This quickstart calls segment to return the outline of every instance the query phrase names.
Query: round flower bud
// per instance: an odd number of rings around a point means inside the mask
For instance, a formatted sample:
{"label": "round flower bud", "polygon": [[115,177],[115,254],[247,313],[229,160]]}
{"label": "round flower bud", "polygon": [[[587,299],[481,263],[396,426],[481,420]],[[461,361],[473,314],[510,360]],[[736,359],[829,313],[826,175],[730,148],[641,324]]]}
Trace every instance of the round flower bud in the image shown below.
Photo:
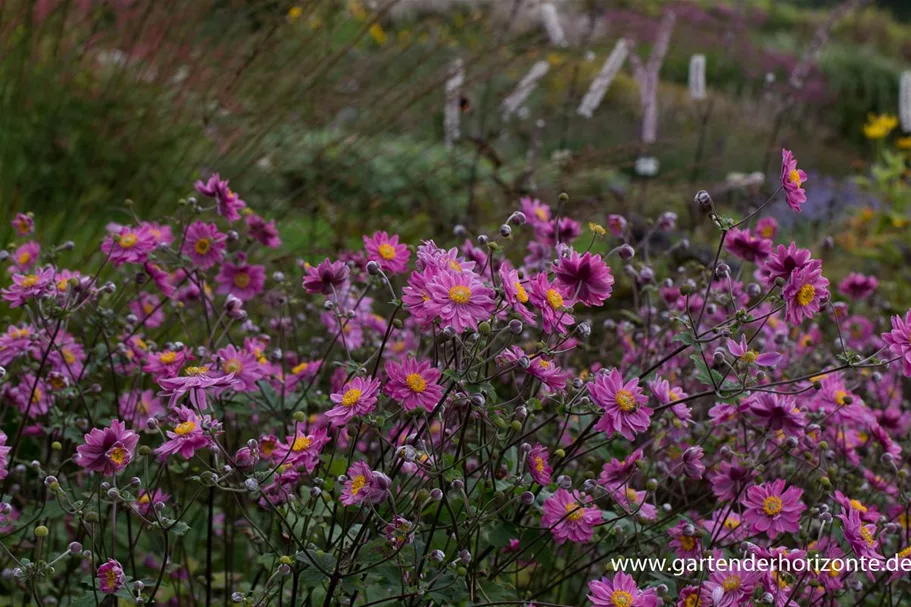
{"label": "round flower bud", "polygon": [[505,238],[509,238],[511,235],[512,229],[508,224],[504,224],[500,226],[499,231],[501,236]]}
{"label": "round flower bud", "polygon": [[572,480],[570,476],[566,475],[560,475],[556,480],[557,485],[561,488],[568,489],[572,487]]}
{"label": "round flower bud", "polygon": [[464,481],[461,479],[456,479],[452,481],[451,485],[450,485],[452,489],[456,491],[460,491],[464,490]]}
{"label": "round flower bud", "polygon": [[259,490],[259,485],[258,480],[251,478],[245,480],[244,485],[246,489],[250,492],[255,492]]}
{"label": "round flower bud", "polygon": [[68,550],[70,554],[74,555],[78,554],[82,552],[83,548],[82,543],[74,541],[68,545]]}
{"label": "round flower bud", "polygon": [[695,203],[701,206],[709,206],[712,201],[711,197],[708,192],[704,190],[699,190],[696,194],[694,198]]}
{"label": "round flower bud", "polygon": [[34,532],[36,537],[41,538],[48,537],[49,531],[47,527],[43,525],[39,525],[41,526],[36,527]]}
{"label": "round flower bud", "polygon": [[618,250],[618,254],[623,260],[628,261],[634,258],[635,254],[635,249],[631,246],[627,244],[623,244]]}
{"label": "round flower bud", "polygon": [[527,506],[532,504],[535,500],[535,495],[529,491],[524,491],[520,496],[520,503]]}
{"label": "round flower bud", "polygon": [[244,595],[239,592],[234,592],[231,596],[231,600],[235,603],[239,603],[243,602],[244,598]]}
{"label": "round flower bud", "polygon": [[442,562],[445,558],[445,554],[440,550],[436,549],[430,553],[430,557],[433,561],[438,562]]}
{"label": "round flower bud", "polygon": [[379,263],[373,260],[367,262],[366,267],[368,274],[373,275],[378,275],[381,269]]}
{"label": "round flower bud", "polygon": [[520,320],[516,319],[512,319],[509,323],[508,327],[510,332],[516,335],[520,334],[523,330],[523,324]]}

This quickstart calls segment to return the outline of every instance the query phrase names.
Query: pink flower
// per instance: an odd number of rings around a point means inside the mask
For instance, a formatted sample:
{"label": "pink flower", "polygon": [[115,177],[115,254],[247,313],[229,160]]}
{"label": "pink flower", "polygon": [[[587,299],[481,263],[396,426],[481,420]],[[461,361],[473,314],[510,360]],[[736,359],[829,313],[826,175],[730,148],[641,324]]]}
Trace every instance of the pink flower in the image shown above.
{"label": "pink flower", "polygon": [[343,386],[341,391],[330,395],[330,400],[334,403],[334,407],[327,412],[326,416],[334,426],[342,426],[348,423],[353,417],[365,415],[373,411],[377,400],[380,384],[379,379],[369,379],[362,377],[356,377]]}
{"label": "pink flower", "polygon": [[551,211],[549,206],[536,199],[526,197],[520,199],[520,206],[522,211],[531,225],[537,229],[537,226],[549,223],[551,218]]}
{"label": "pink flower", "polygon": [[231,388],[240,393],[255,391],[259,389],[257,382],[267,376],[267,367],[259,361],[255,352],[247,349],[239,349],[232,344],[221,349],[217,353],[221,363],[221,370],[224,374],[233,377]]}
{"label": "pink flower", "polygon": [[611,495],[620,507],[628,513],[644,520],[656,520],[657,516],[657,508],[653,505],[646,502],[647,493],[644,491],[638,491],[630,486],[616,488]]}
{"label": "pink flower", "polygon": [[753,236],[748,229],[733,228],[729,231],[725,240],[725,249],[735,256],[746,261],[755,262],[763,260],[771,254],[773,244],[772,241],[764,238]]}
{"label": "pink flower", "polygon": [[173,243],[174,239],[171,227],[167,225],[160,224],[156,222],[144,222],[140,222],[140,227],[147,230],[153,237],[157,246],[165,245],[169,245]]}
{"label": "pink flower", "polygon": [[23,373],[19,383],[16,387],[8,389],[7,394],[23,414],[30,418],[34,418],[49,413],[55,401],[51,395],[48,384],[42,379],[36,380],[34,375],[30,373]]}
{"label": "pink flower", "polygon": [[114,419],[109,427],[104,429],[94,428],[88,433],[84,435],[85,444],[78,446],[75,460],[81,467],[107,475],[112,475],[123,470],[131,461],[135,448],[139,441],[139,436],[131,430],[127,430],[122,421]]}
{"label": "pink flower", "polygon": [[150,493],[144,489],[139,491],[136,501],[132,503],[132,508],[140,514],[147,517],[156,504],[165,504],[168,500],[170,496],[162,491],[157,489]]}
{"label": "pink flower", "polygon": [[101,246],[101,251],[107,255],[115,267],[127,263],[136,264],[145,262],[150,252],[154,251],[157,245],[156,238],[148,228],[144,227],[117,226],[117,230],[107,236]]}
{"label": "pink flower", "polygon": [[15,250],[10,257],[12,263],[8,270],[12,273],[15,272],[25,273],[39,262],[40,246],[38,242],[32,241],[22,245]]}
{"label": "pink flower", "polygon": [[4,432],[0,431],[0,480],[5,479],[8,475],[8,463],[9,465],[8,456],[12,449],[12,448],[6,445],[8,438]]}
{"label": "pink flower", "polygon": [[518,370],[522,370],[543,383],[550,390],[557,392],[564,390],[571,373],[563,370],[554,364],[552,360],[541,354],[532,360],[519,346],[510,346],[502,351],[495,359],[498,366],[503,368],[508,367],[514,367]]}
{"label": "pink flower", "polygon": [[779,533],[786,533],[797,532],[800,527],[800,515],[807,508],[800,499],[803,493],[802,489],[795,487],[791,487],[784,491],[785,482],[782,478],[771,482],[749,487],[741,498],[741,503],[745,506],[744,518],[745,522],[750,525],[753,532],[758,533],[767,533],[770,539],[774,539]]}
{"label": "pink flower", "polygon": [[308,293],[329,295],[340,292],[344,289],[348,282],[350,271],[347,265],[340,261],[331,261],[327,258],[317,266],[307,266],[305,276],[303,280],[303,286]]}
{"label": "pink flower", "polygon": [[30,235],[34,230],[34,222],[33,217],[29,214],[17,213],[13,220],[11,222],[12,227],[14,228],[18,236],[22,237]]}
{"label": "pink flower", "polygon": [[212,223],[207,224],[201,221],[196,221],[187,228],[184,243],[181,250],[183,254],[188,255],[195,265],[204,270],[220,263],[223,258],[226,245],[226,235],[219,232],[216,225]]}
{"label": "pink flower", "polygon": [[602,520],[602,514],[597,507],[587,508],[583,504],[587,503],[576,490],[571,493],[561,488],[543,503],[542,527],[549,528],[557,544],[561,545],[569,540],[575,543],[584,543],[589,541],[593,538],[595,524]]}
{"label": "pink flower", "polygon": [[593,255],[587,251],[581,256],[574,249],[569,256],[560,258],[554,266],[554,275],[556,284],[562,285],[564,293],[574,294],[574,301],[578,301],[587,306],[601,306],[611,295],[614,279],[609,268],[602,260],[601,255]]}
{"label": "pink flower", "polygon": [[121,565],[117,560],[109,559],[98,568],[96,577],[98,581],[100,591],[105,594],[114,594],[121,589],[125,587],[125,575]]}
{"label": "pink flower", "polygon": [[427,313],[434,317],[439,317],[444,325],[451,325],[458,334],[468,329],[476,329],[479,321],[488,319],[494,310],[493,290],[486,286],[473,272],[467,271],[459,273],[451,271],[439,271],[426,286],[430,299],[426,304]]}
{"label": "pink flower", "polygon": [[319,456],[323,448],[330,440],[325,428],[320,428],[310,433],[298,430],[293,437],[287,437],[286,442],[277,444],[272,452],[266,455],[272,457],[274,461],[285,463],[296,469],[303,467],[309,475],[320,462]]}
{"label": "pink flower", "polygon": [[865,299],[871,296],[878,286],[878,280],[873,276],[868,276],[855,272],[851,272],[840,282],[838,287],[841,294],[852,299],[857,300]]}
{"label": "pink flower", "polygon": [[843,532],[845,539],[858,557],[865,557],[869,559],[882,560],[884,556],[876,552],[880,542],[876,539],[876,524],[866,524],[861,520],[860,511],[852,508],[837,515],[843,522]]}
{"label": "pink flower", "polygon": [[622,215],[612,214],[607,217],[608,229],[614,237],[621,238],[625,235],[627,228],[628,222]]}
{"label": "pink flower", "polygon": [[34,274],[14,274],[12,277],[13,283],[10,287],[0,290],[2,294],[3,299],[9,302],[10,308],[15,308],[23,305],[31,299],[39,297],[48,291],[49,286],[53,284],[55,275],[55,271],[52,266],[48,266]]}
{"label": "pink flower", "polygon": [[655,607],[657,603],[657,595],[654,589],[640,590],[633,577],[622,572],[617,572],[613,578],[603,577],[599,580],[593,580],[588,583],[591,594],[587,595],[595,607]]}
{"label": "pink flower", "polygon": [[[739,607],[744,606],[751,595],[759,580],[761,574],[754,571],[750,568],[744,567],[744,560],[728,559],[725,567],[719,567],[710,573],[709,578],[703,584],[705,593],[710,600],[709,604],[713,607]],[[724,558],[720,551],[715,551],[715,557],[716,561]]]}
{"label": "pink flower", "polygon": [[398,235],[389,236],[385,231],[378,231],[371,237],[364,236],[363,238],[368,260],[376,261],[384,271],[392,274],[403,273],[407,270],[407,264],[410,258],[411,254],[406,245],[400,244]]}
{"label": "pink flower", "polygon": [[159,455],[161,460],[165,460],[170,455],[179,454],[186,459],[192,458],[196,451],[210,447],[213,443],[211,438],[207,434],[203,427],[205,425],[214,431],[219,428],[219,424],[213,420],[208,415],[200,416],[187,407],[179,407],[176,411],[177,423],[172,430],[168,430],[165,434],[168,440],[154,451]]}
{"label": "pink flower", "polygon": [[911,378],[911,310],[908,310],[903,320],[898,314],[891,317],[891,322],[892,330],[881,335],[882,340],[890,347],[891,352],[902,359],[903,369],[903,374]]}
{"label": "pink flower", "polygon": [[777,220],[773,217],[764,217],[757,222],[756,229],[756,233],[761,237],[767,239],[774,239],[778,232],[779,228]]}
{"label": "pink flower", "polygon": [[142,368],[143,371],[152,375],[154,380],[176,376],[186,361],[190,360],[190,352],[185,348],[182,350],[166,350],[149,354]]}
{"label": "pink flower", "polygon": [[789,281],[781,293],[786,303],[786,320],[793,325],[799,325],[803,320],[812,318],[820,310],[824,300],[828,300],[829,294],[828,288],[829,282],[821,273],[822,263],[816,260],[802,269],[793,272]]}
{"label": "pink flower", "polygon": [[152,390],[135,390],[121,395],[118,405],[119,416],[127,421],[135,428],[144,427],[146,422],[149,418],[162,416],[165,412],[159,398],[155,396]]}
{"label": "pink flower", "polygon": [[229,188],[229,181],[221,179],[219,174],[215,173],[205,183],[199,180],[195,182],[195,187],[196,191],[205,196],[215,199],[217,213],[225,218],[230,222],[234,222],[240,218],[239,211],[246,206],[245,202]]}
{"label": "pink flower", "polygon": [[144,270],[152,279],[156,286],[163,295],[168,298],[172,298],[176,291],[175,286],[171,284],[171,275],[156,264],[149,262],[144,264]]}
{"label": "pink flower", "polygon": [[249,230],[250,235],[261,244],[269,248],[275,249],[281,246],[281,240],[274,220],[267,221],[261,217],[251,213],[247,215],[245,220]]}
{"label": "pink flower", "polygon": [[139,324],[151,329],[161,326],[165,319],[165,315],[160,302],[160,298],[156,295],[142,292],[138,294],[136,298],[130,301],[129,306],[130,311],[138,318]]}
{"label": "pink flower", "polygon": [[266,278],[265,266],[259,265],[251,265],[246,263],[246,256],[238,253],[238,263],[224,262],[216,279],[218,286],[216,292],[223,295],[230,294],[244,301],[248,301],[261,293],[264,287]]}
{"label": "pink flower", "polygon": [[700,558],[702,550],[702,541],[693,533],[686,534],[687,527],[692,526],[687,521],[680,521],[677,525],[667,531],[671,539],[669,546],[674,548],[678,557],[683,558]]}
{"label": "pink flower", "polygon": [[530,474],[535,482],[542,486],[550,484],[551,480],[552,468],[549,463],[549,456],[547,448],[537,442],[528,454],[528,469]]}
{"label": "pink flower", "polygon": [[799,409],[793,396],[787,395],[780,395],[768,392],[757,392],[743,401],[742,407],[745,407],[767,427],[774,431],[781,430],[792,435],[800,436],[807,422],[805,413]]}
{"label": "pink flower", "polygon": [[702,460],[704,453],[703,449],[697,445],[686,449],[681,457],[681,467],[685,476],[692,479],[701,479],[704,475],[706,467]]}
{"label": "pink flower", "polygon": [[526,306],[529,300],[529,296],[526,290],[520,281],[518,272],[504,263],[499,270],[501,284],[508,304],[519,316],[526,323],[535,323],[535,316]]}
{"label": "pink flower", "polygon": [[801,187],[807,179],[806,173],[802,170],[797,169],[797,162],[790,150],[782,149],[781,183],[786,195],[787,202],[790,207],[797,212],[801,212],[801,205],[807,201],[805,190]]}
{"label": "pink flower", "polygon": [[561,285],[551,284],[544,273],[539,273],[529,281],[529,297],[531,301],[542,313],[544,332],[549,333],[556,331],[562,334],[566,334],[566,327],[573,325],[575,321],[571,313],[566,310],[568,306],[564,299],[570,296]]}
{"label": "pink flower", "polygon": [[190,403],[197,410],[205,410],[207,406],[206,390],[213,388],[223,388],[232,387],[235,382],[233,378],[233,373],[217,377],[208,376],[209,367],[186,367],[184,376],[157,379],[162,390],[158,395],[169,399],[168,406],[173,409],[185,394],[189,394]]}
{"label": "pink flower", "polygon": [[421,407],[428,411],[432,411],[442,398],[444,389],[438,383],[442,373],[427,361],[419,362],[412,358],[407,358],[401,363],[397,363],[391,360],[386,363],[384,367],[389,380],[384,388],[384,393],[393,399],[401,403],[403,408],[408,411]]}
{"label": "pink flower", "polygon": [[783,278],[786,282],[790,277],[793,271],[801,269],[811,263],[811,252],[806,249],[799,249],[793,241],[787,248],[781,245],[762,263],[756,273],[756,277],[767,287],[772,287],[775,283],[777,278]]}
{"label": "pink flower", "polygon": [[755,364],[768,367],[776,367],[782,358],[782,355],[776,352],[767,352],[760,354],[755,350],[751,349],[747,343],[745,334],[741,334],[740,343],[736,342],[732,339],[728,338],[727,345],[728,350],[737,360],[746,364]]}
{"label": "pink flower", "polygon": [[23,324],[21,326],[11,325],[8,327],[5,333],[0,334],[0,366],[6,366],[16,358],[26,353],[32,340],[35,336],[35,331],[34,326]]}
{"label": "pink flower", "polygon": [[639,386],[637,377],[625,383],[618,369],[611,369],[610,373],[599,373],[593,382],[588,384],[588,390],[593,402],[604,410],[604,414],[595,426],[596,430],[605,432],[609,436],[618,433],[628,440],[633,441],[636,434],[646,431],[650,424],[651,409],[644,406],[648,400]]}
{"label": "pink flower", "polygon": [[347,506],[356,505],[366,501],[373,504],[378,504],[384,500],[390,483],[388,477],[380,473],[372,471],[365,462],[361,461],[352,465],[347,472],[348,479],[345,483],[340,499],[341,503]]}

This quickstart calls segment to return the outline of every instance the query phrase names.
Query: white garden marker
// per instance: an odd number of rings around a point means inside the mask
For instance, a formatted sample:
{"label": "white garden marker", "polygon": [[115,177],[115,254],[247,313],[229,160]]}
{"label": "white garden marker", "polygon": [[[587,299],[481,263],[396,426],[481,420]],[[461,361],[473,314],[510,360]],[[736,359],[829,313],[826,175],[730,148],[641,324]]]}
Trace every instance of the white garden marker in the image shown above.
{"label": "white garden marker", "polygon": [[541,5],[540,9],[542,21],[550,40],[553,45],[560,47],[564,47],[568,46],[564,31],[560,22],[558,12],[554,4],[547,2]]}
{"label": "white garden marker", "polygon": [[692,99],[696,101],[704,100],[706,97],[706,57],[702,54],[694,54],[690,59],[688,76],[689,92]]}
{"label": "white garden marker", "polygon": [[657,38],[647,64],[643,64],[640,58],[634,52],[630,59],[634,69],[634,76],[639,86],[640,92],[640,101],[643,112],[643,118],[641,138],[643,143],[650,144],[656,140],[658,115],[657,93],[659,81],[659,73],[668,49],[675,22],[675,14],[669,11],[664,14],[660,25]]}
{"label": "white garden marker", "polygon": [[543,60],[535,63],[518,84],[516,88],[502,103],[502,115],[504,122],[521,107],[537,86],[539,81],[548,73],[550,67],[548,62]]}
{"label": "white garden marker", "polygon": [[622,67],[629,54],[630,42],[626,39],[620,39],[603,65],[599,73],[593,81],[579,105],[577,114],[590,119],[600,104],[610,85]]}
{"label": "white garden marker", "polygon": [[444,130],[444,139],[446,148],[452,148],[454,144],[460,137],[460,104],[461,88],[464,81],[464,65],[462,59],[455,59],[451,64],[449,77],[446,82],[445,87]]}
{"label": "white garden marker", "polygon": [[905,133],[911,133],[911,71],[906,71],[901,74],[900,85],[899,113],[902,130]]}

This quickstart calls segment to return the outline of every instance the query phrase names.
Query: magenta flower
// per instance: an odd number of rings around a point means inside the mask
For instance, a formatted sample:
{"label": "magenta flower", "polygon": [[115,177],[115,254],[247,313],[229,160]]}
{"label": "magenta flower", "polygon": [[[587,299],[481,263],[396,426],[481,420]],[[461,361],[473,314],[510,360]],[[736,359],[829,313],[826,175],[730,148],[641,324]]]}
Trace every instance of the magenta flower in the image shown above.
{"label": "magenta flower", "polygon": [[172,377],[178,375],[185,362],[191,358],[188,350],[185,348],[182,350],[166,350],[149,354],[142,369],[145,372],[151,374],[156,381],[163,378]]}
{"label": "magenta flower", "polygon": [[139,491],[137,498],[131,507],[140,514],[144,516],[148,516],[156,504],[165,504],[169,500],[170,496],[162,491],[157,489],[150,493],[149,491],[143,489]]}
{"label": "magenta flower", "polygon": [[727,345],[728,350],[737,360],[746,364],[756,364],[760,366],[773,367],[777,366],[782,359],[782,355],[776,352],[771,352],[759,353],[755,350],[751,349],[747,343],[745,334],[741,334],[740,343],[736,342],[732,339],[728,338]]}
{"label": "magenta flower", "polygon": [[583,499],[578,491],[569,492],[561,488],[543,503],[542,527],[549,528],[557,544],[561,545],[568,540],[575,543],[584,543],[589,541],[593,538],[595,524],[602,520],[602,514],[597,507],[585,508],[588,498]]}
{"label": "magenta flower", "polygon": [[251,237],[264,246],[269,248],[276,249],[280,247],[282,243],[279,233],[274,220],[267,221],[261,217],[252,213],[246,215],[245,220]]}
{"label": "magenta flower", "polygon": [[520,199],[520,207],[522,212],[530,224],[536,228],[540,225],[549,223],[551,218],[551,211],[549,206],[536,199],[525,197]]}
{"label": "magenta flower", "polygon": [[901,358],[903,366],[903,374],[911,378],[911,310],[908,310],[903,320],[900,315],[892,315],[891,322],[892,330],[881,335],[883,342],[889,346],[892,353]]}
{"label": "magenta flower", "polygon": [[207,448],[213,445],[212,439],[207,435],[204,425],[215,431],[220,425],[207,415],[200,416],[190,409],[184,407],[180,407],[175,410],[178,422],[173,429],[166,432],[167,441],[154,451],[164,460],[170,455],[179,454],[186,459],[192,458],[196,451]]}
{"label": "magenta flower", "polygon": [[884,556],[877,552],[879,542],[876,537],[876,524],[865,524],[861,518],[859,510],[853,508],[836,515],[841,519],[843,532],[845,539],[858,557],[865,557],[869,559],[882,560]]}
{"label": "magenta flower", "polygon": [[444,389],[438,383],[442,373],[428,361],[419,362],[412,358],[407,358],[401,364],[391,360],[386,363],[384,368],[389,379],[384,388],[384,393],[401,404],[404,410],[408,411],[421,407],[428,411],[432,411],[442,398]]}
{"label": "magenta flower", "polygon": [[37,298],[46,293],[50,286],[54,283],[55,271],[52,266],[48,266],[34,274],[13,274],[12,279],[13,283],[10,287],[0,290],[3,299],[9,302],[10,308],[20,307],[31,299]]}
{"label": "magenta flower", "polygon": [[233,382],[230,387],[239,393],[252,392],[259,389],[257,382],[267,376],[267,367],[259,361],[256,353],[248,349],[239,349],[232,344],[221,349],[217,353],[221,363],[221,370],[225,375],[232,376]]}
{"label": "magenta flower", "polygon": [[532,448],[528,455],[528,470],[533,480],[540,485],[543,486],[550,484],[551,480],[552,468],[549,463],[549,456],[547,448],[537,442]]}
{"label": "magenta flower", "polygon": [[377,401],[377,396],[381,382],[377,379],[369,379],[362,377],[356,377],[343,386],[339,392],[330,394],[330,399],[335,406],[325,414],[334,426],[342,426],[346,424],[355,416],[361,416],[372,412]]}
{"label": "magenta flower", "polygon": [[608,229],[614,237],[621,238],[625,235],[627,229],[628,223],[626,219],[623,216],[615,214],[610,214],[607,219]]}
{"label": "magenta flower", "polygon": [[644,406],[648,400],[638,383],[638,377],[625,383],[618,369],[611,369],[610,373],[599,373],[593,382],[588,384],[588,390],[593,402],[604,410],[604,414],[595,426],[595,430],[604,432],[609,436],[618,433],[628,440],[633,441],[636,434],[646,431],[650,424],[651,409]]}
{"label": "magenta flower", "polygon": [[518,346],[510,346],[503,350],[496,358],[496,362],[499,367],[513,367],[517,370],[522,370],[540,381],[550,390],[556,392],[563,391],[572,372],[563,370],[554,364],[553,361],[543,355],[538,356],[532,359]]}
{"label": "magenta flower", "polygon": [[153,294],[143,292],[138,294],[136,298],[130,301],[129,306],[130,311],[137,317],[139,325],[144,325],[151,330],[158,327],[164,322],[165,318],[164,310],[160,304],[161,301],[159,297]]}
{"label": "magenta flower", "polygon": [[115,267],[127,263],[136,264],[143,263],[147,260],[148,256],[157,246],[156,238],[147,227],[118,226],[117,230],[107,236],[101,246],[102,252],[106,254]]}
{"label": "magenta flower", "polygon": [[391,546],[394,550],[399,550],[402,546],[411,544],[414,540],[414,535],[415,525],[410,521],[401,516],[394,516],[391,523],[387,524],[384,530],[384,536],[390,542]]}
{"label": "magenta flower", "polygon": [[306,274],[303,280],[303,286],[308,293],[330,295],[334,292],[340,292],[344,289],[348,282],[350,271],[347,265],[340,261],[331,261],[327,258],[316,266],[306,265]]}
{"label": "magenta flower", "polygon": [[410,258],[411,254],[406,245],[400,244],[398,235],[389,236],[385,231],[377,231],[372,237],[362,236],[367,254],[367,260],[376,261],[384,271],[392,274],[403,273],[407,270],[407,264]]}
{"label": "magenta flower", "polygon": [[508,304],[518,315],[525,323],[535,323],[535,316],[526,306],[529,300],[529,295],[520,280],[518,272],[504,263],[499,270],[501,284]]}
{"label": "magenta flower", "polygon": [[165,410],[159,398],[155,396],[152,390],[134,390],[121,395],[118,405],[118,411],[121,418],[129,422],[134,428],[143,427],[149,418],[163,416],[165,412]]}
{"label": "magenta flower", "polygon": [[170,299],[174,296],[176,290],[175,286],[171,284],[171,275],[155,263],[148,262],[144,264],[144,269],[161,293],[166,297]]}
{"label": "magenta flower", "polygon": [[840,293],[845,296],[855,300],[861,300],[870,297],[877,288],[879,283],[876,277],[872,276],[868,276],[855,272],[851,272],[839,284],[838,288]]}
{"label": "magenta flower", "polygon": [[286,442],[276,444],[273,451],[265,455],[272,457],[275,461],[284,463],[296,469],[301,468],[305,469],[308,474],[312,472],[320,462],[319,456],[324,446],[328,443],[330,439],[325,428],[320,428],[308,434],[299,429],[293,437],[287,437]]}
{"label": "magenta flower", "polygon": [[29,214],[17,213],[13,220],[11,222],[12,227],[14,228],[18,236],[22,237],[30,235],[34,230],[34,222],[33,217]]}
{"label": "magenta flower", "polygon": [[802,489],[793,486],[785,490],[785,482],[782,478],[771,482],[749,487],[741,498],[741,502],[745,508],[744,519],[754,533],[767,533],[769,538],[773,539],[780,533],[788,533],[797,532],[800,527],[800,515],[807,508],[800,499],[803,493]]}
{"label": "magenta flower", "polygon": [[8,463],[9,465],[8,456],[12,449],[12,448],[6,445],[8,438],[4,432],[0,431],[0,480],[5,479],[8,475]]}
{"label": "magenta flower", "polygon": [[160,224],[156,222],[140,222],[140,228],[148,230],[155,240],[156,246],[169,245],[173,243],[174,239],[171,226],[164,224]]}
{"label": "magenta flower", "polygon": [[546,274],[542,272],[529,280],[529,297],[534,306],[542,311],[544,332],[549,333],[556,331],[562,334],[566,334],[566,327],[573,325],[575,321],[571,313],[567,309],[568,307],[564,299],[570,296],[561,285],[553,284],[548,281]]}
{"label": "magenta flower", "polygon": [[459,273],[452,271],[440,271],[426,286],[430,299],[425,305],[428,314],[433,317],[438,317],[444,325],[451,325],[458,334],[468,329],[476,329],[479,321],[488,319],[494,311],[493,290],[486,286],[473,272],[467,271]]}
{"label": "magenta flower", "polygon": [[781,395],[769,392],[756,392],[742,402],[742,406],[746,408],[768,428],[774,431],[780,430],[792,435],[800,436],[807,422],[805,413],[799,409],[793,396],[787,395]]}
{"label": "magenta flower", "polygon": [[215,377],[208,376],[209,366],[197,367],[190,366],[185,369],[185,375],[167,378],[161,378],[157,380],[162,389],[158,394],[160,397],[169,398],[168,407],[174,408],[178,402],[185,394],[189,394],[190,403],[197,410],[205,410],[207,406],[206,390],[213,388],[225,388],[232,387],[235,382],[232,374]]}
{"label": "magenta flower", "polygon": [[702,478],[706,469],[705,465],[702,461],[704,454],[703,449],[697,445],[686,449],[681,457],[681,467],[683,472],[686,477],[697,480]]}
{"label": "magenta flower", "polygon": [[769,216],[770,217],[764,217],[757,222],[756,229],[756,234],[765,239],[774,239],[778,233],[779,227],[777,220],[773,217]]}
{"label": "magenta flower", "polygon": [[265,266],[259,265],[251,265],[246,263],[246,256],[239,252],[237,263],[225,262],[216,278],[218,285],[216,292],[222,295],[231,294],[243,301],[247,301],[259,295],[263,290],[266,278]]}
{"label": "magenta flower", "polygon": [[681,558],[700,558],[702,550],[702,543],[699,537],[692,533],[687,534],[686,531],[690,524],[682,519],[678,524],[668,530],[668,534],[671,538],[669,546],[674,548],[677,556]]}
{"label": "magenta flower", "polygon": [[381,473],[373,472],[365,462],[361,461],[352,465],[347,472],[348,479],[341,494],[340,502],[347,506],[360,504],[365,501],[376,505],[385,499],[390,480]]}
{"label": "magenta flower", "polygon": [[114,419],[109,427],[104,429],[94,428],[88,433],[84,435],[85,444],[78,446],[75,458],[76,463],[88,470],[99,472],[105,475],[112,475],[123,470],[131,461],[135,448],[139,441],[139,436],[134,432],[127,429],[122,421]]}
{"label": "magenta flower", "polygon": [[105,594],[114,594],[121,589],[125,587],[125,575],[121,565],[117,560],[109,559],[98,568],[96,577],[98,581],[100,591]]}
{"label": "magenta flower", "polygon": [[224,256],[227,238],[225,234],[219,232],[216,224],[196,221],[187,228],[184,242],[181,251],[185,255],[189,256],[195,265],[204,270],[209,268],[221,262]]}
{"label": "magenta flower", "polygon": [[761,261],[767,258],[772,252],[773,242],[765,238],[753,236],[748,229],[733,228],[729,231],[725,240],[725,249],[735,256],[746,261],[753,262]]}
{"label": "magenta flower", "polygon": [[624,511],[640,519],[649,520],[656,520],[657,516],[657,508],[653,505],[646,502],[647,493],[644,491],[638,491],[630,486],[616,488],[610,495]]}
{"label": "magenta flower", "polygon": [[17,386],[8,389],[6,393],[16,405],[20,411],[28,417],[35,418],[47,414],[51,409],[54,403],[54,399],[51,395],[48,383],[42,379],[36,380],[34,375],[30,373],[23,373]]}
{"label": "magenta flower", "polygon": [[807,181],[807,174],[802,170],[797,169],[797,162],[790,150],[782,149],[781,183],[786,195],[787,204],[795,211],[801,212],[801,206],[807,199],[805,191],[801,186]]}
{"label": "magenta flower", "polygon": [[205,183],[200,180],[196,181],[194,185],[197,192],[210,198],[214,198],[216,202],[216,209],[218,214],[226,218],[230,223],[240,219],[239,211],[245,207],[246,203],[242,200],[229,187],[229,181],[221,179],[219,173],[214,173]]}
{"label": "magenta flower", "polygon": [[21,326],[11,325],[8,327],[5,333],[0,334],[0,366],[4,366],[10,363],[16,358],[22,355],[26,354],[31,342],[35,337],[35,328],[31,325],[22,324]]}
{"label": "magenta flower", "polygon": [[820,310],[824,300],[828,300],[829,294],[828,288],[829,282],[821,273],[822,263],[816,260],[803,268],[792,273],[789,283],[783,289],[782,294],[786,304],[786,320],[793,325],[798,325],[804,320],[812,318]]}
{"label": "magenta flower", "polygon": [[560,258],[554,265],[554,272],[555,282],[563,287],[563,291],[570,294],[574,294],[574,301],[578,301],[587,306],[602,306],[605,301],[610,298],[614,281],[610,268],[603,262],[600,255],[593,255],[587,251],[581,256],[574,249],[569,256]]}
{"label": "magenta flower", "polygon": [[38,263],[41,249],[39,242],[31,241],[22,245],[15,250],[10,257],[12,263],[8,269],[12,273],[16,272],[25,273]]}
{"label": "magenta flower", "polygon": [[[726,561],[726,567],[719,567],[711,572],[703,585],[705,593],[710,600],[708,604],[714,607],[739,607],[745,605],[752,594],[760,578],[761,574],[744,565],[744,561],[732,559]],[[716,560],[723,557],[722,553],[716,549],[714,556]]]}
{"label": "magenta flower", "polygon": [[793,241],[787,248],[781,245],[762,263],[756,273],[756,278],[768,287],[772,287],[775,283],[777,278],[783,278],[786,282],[790,277],[793,271],[804,268],[811,263],[811,252],[806,249],[799,249]]}
{"label": "magenta flower", "polygon": [[588,583],[591,594],[586,595],[595,607],[656,607],[658,599],[654,589],[640,590],[632,576],[622,572],[617,572],[613,578],[603,577],[599,580],[593,580]]}

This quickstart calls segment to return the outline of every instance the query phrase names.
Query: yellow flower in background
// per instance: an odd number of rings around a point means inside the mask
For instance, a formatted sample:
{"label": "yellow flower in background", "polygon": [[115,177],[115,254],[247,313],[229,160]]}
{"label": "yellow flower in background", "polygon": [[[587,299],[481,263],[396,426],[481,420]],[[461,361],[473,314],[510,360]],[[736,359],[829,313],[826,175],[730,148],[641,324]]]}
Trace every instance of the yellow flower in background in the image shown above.
{"label": "yellow flower in background", "polygon": [[387,34],[379,23],[374,23],[369,29],[369,33],[372,38],[381,46],[385,45],[387,38]]}
{"label": "yellow flower in background", "polygon": [[599,224],[592,222],[588,224],[591,231],[600,236],[605,236],[606,232],[605,228]]}
{"label": "yellow flower in background", "polygon": [[303,12],[302,7],[298,6],[294,6],[288,10],[287,17],[289,22],[295,22],[302,16]]}
{"label": "yellow flower in background", "polygon": [[896,142],[896,146],[900,149],[907,150],[911,150],[911,136],[905,136],[897,139]]}
{"label": "yellow flower in background", "polygon": [[559,65],[563,63],[564,59],[560,54],[556,53],[549,53],[547,56],[547,60],[550,65],[555,66]]}
{"label": "yellow flower in background", "polygon": [[887,136],[895,129],[898,124],[898,120],[896,116],[888,114],[869,114],[867,123],[863,126],[865,136],[869,139],[881,139]]}
{"label": "yellow flower in background", "polygon": [[348,9],[354,19],[361,21],[366,20],[368,16],[367,12],[363,5],[359,1],[355,0],[351,0],[348,4]]}

